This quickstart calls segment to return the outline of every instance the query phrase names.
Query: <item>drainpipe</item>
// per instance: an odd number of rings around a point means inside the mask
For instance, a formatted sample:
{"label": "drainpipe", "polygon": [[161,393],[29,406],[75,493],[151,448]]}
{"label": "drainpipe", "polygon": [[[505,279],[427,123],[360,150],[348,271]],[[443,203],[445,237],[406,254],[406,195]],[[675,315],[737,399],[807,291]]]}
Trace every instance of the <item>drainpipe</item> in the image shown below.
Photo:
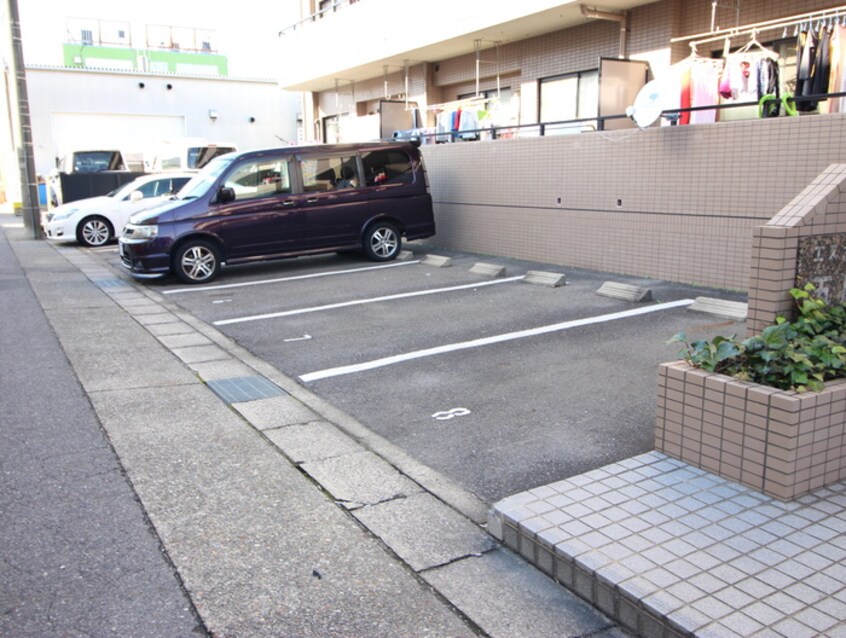
{"label": "drainpipe", "polygon": [[582,15],[587,18],[614,21],[620,24],[620,46],[618,58],[622,59],[626,59],[628,24],[628,12],[624,11],[620,13],[616,13],[587,8],[585,5],[580,5]]}

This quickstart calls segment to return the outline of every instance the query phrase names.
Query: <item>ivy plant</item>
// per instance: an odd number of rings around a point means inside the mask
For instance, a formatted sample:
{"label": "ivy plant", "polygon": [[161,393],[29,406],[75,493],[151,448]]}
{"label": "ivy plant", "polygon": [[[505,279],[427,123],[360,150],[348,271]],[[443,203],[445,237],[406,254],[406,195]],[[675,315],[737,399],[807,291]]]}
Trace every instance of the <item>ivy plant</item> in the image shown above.
{"label": "ivy plant", "polygon": [[808,284],[803,288],[795,288],[790,291],[797,309],[797,318],[790,322],[780,315],[774,323],[759,334],[740,341],[735,335],[731,337],[718,336],[711,340],[689,341],[684,332],[677,333],[668,343],[681,343],[685,348],[679,353],[689,364],[707,371],[725,374],[739,379],[786,390],[807,391],[820,391],[826,381],[846,376],[846,303],[830,304],[815,295],[814,285]]}

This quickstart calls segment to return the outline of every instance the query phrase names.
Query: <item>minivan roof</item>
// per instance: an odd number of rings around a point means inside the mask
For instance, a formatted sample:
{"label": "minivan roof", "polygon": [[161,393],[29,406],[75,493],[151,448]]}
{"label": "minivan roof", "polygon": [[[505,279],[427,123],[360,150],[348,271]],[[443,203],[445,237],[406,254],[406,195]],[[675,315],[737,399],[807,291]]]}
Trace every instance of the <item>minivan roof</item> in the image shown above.
{"label": "minivan roof", "polygon": [[392,148],[417,151],[417,146],[407,141],[395,141],[379,140],[369,142],[338,144],[318,144],[258,149],[231,153],[225,156],[234,158],[259,157],[268,154],[306,155],[313,154],[326,154],[339,155],[356,153],[363,150],[380,149],[388,149]]}

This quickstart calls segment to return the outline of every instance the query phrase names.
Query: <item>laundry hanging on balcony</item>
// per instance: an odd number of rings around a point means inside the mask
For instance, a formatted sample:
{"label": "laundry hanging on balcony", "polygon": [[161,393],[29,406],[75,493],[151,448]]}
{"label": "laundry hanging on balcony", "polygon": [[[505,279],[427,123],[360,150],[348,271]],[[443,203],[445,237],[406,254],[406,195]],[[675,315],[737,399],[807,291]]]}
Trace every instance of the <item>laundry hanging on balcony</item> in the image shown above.
{"label": "laundry hanging on balcony", "polygon": [[480,128],[478,116],[476,109],[470,108],[459,108],[451,111],[443,111],[437,115],[437,141],[442,142],[451,141],[451,134],[458,134],[457,137],[464,140],[475,140],[479,138],[478,128]]}
{"label": "laundry hanging on balcony", "polygon": [[[671,72],[677,85],[680,97],[679,102],[680,108],[701,107],[717,104],[719,100],[718,86],[724,63],[722,59],[707,58],[697,55],[695,49],[689,57],[671,67]],[[682,111],[678,121],[679,125],[710,123],[716,122],[718,112],[714,109],[697,111]]]}
{"label": "laundry hanging on balcony", "polygon": [[[831,62],[828,89],[828,93],[835,93],[846,92],[846,26],[835,24],[832,29],[831,40]],[[840,97],[836,97],[827,99],[827,112],[832,113],[846,112],[846,98]]]}
{"label": "laundry hanging on balcony", "polygon": [[[725,121],[754,118],[759,116],[773,116],[779,114],[780,104],[776,101],[780,99],[778,54],[760,44],[753,36],[749,43],[737,51],[726,56],[723,71],[720,77],[719,86],[720,104],[755,103],[750,106],[722,109],[720,115],[720,120]],[[775,101],[758,106],[764,97],[769,97]]]}

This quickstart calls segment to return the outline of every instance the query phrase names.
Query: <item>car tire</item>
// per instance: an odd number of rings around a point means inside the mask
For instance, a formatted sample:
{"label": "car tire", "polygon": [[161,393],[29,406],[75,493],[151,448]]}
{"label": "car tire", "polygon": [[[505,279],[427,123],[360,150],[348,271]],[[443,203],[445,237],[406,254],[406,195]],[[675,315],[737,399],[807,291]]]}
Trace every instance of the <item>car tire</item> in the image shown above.
{"label": "car tire", "polygon": [[189,284],[201,284],[210,282],[219,276],[221,265],[220,251],[216,246],[207,241],[197,239],[187,241],[180,246],[174,255],[172,267],[175,274],[183,282]]}
{"label": "car tire", "polygon": [[106,218],[99,216],[89,216],[80,221],[77,227],[76,234],[77,239],[80,244],[90,247],[99,247],[104,245],[114,238],[114,230],[111,224]]}
{"label": "car tire", "polygon": [[388,222],[376,222],[365,230],[363,245],[364,251],[368,258],[374,261],[389,261],[395,259],[398,255],[401,249],[402,239],[397,227],[393,224]]}

